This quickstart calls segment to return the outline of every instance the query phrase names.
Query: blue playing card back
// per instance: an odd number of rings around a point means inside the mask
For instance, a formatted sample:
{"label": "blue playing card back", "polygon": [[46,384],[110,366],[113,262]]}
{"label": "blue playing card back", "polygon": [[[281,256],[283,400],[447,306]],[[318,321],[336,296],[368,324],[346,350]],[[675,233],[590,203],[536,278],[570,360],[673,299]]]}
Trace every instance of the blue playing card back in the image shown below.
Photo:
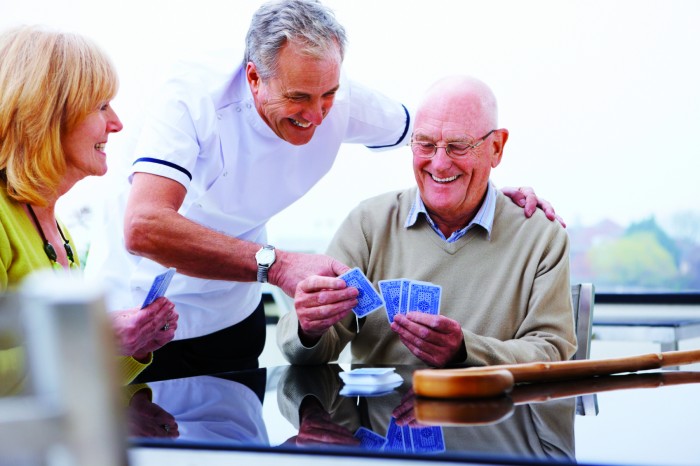
{"label": "blue playing card back", "polygon": [[389,425],[387,431],[387,442],[384,448],[386,451],[405,452],[405,448],[403,436],[403,431],[402,427],[398,426],[394,417],[392,417]]}
{"label": "blue playing card back", "polygon": [[386,310],[389,323],[392,323],[396,314],[400,312],[401,286],[401,280],[380,280],[378,283],[382,297],[385,303]]}
{"label": "blue playing card back", "polygon": [[176,270],[175,268],[169,268],[169,269],[155,277],[150,289],[141,307],[141,309],[145,308],[158,298],[164,296],[165,293]]}
{"label": "blue playing card back", "polygon": [[355,433],[354,436],[360,440],[360,447],[371,450],[380,450],[384,447],[387,442],[387,439],[373,431],[364,427],[360,427]]}
{"label": "blue playing card back", "polygon": [[408,305],[408,293],[411,281],[412,280],[406,279],[401,279],[401,289],[400,308],[399,312],[404,315],[407,313]]}
{"label": "blue playing card back", "polygon": [[441,426],[429,426],[427,427],[412,427],[410,432],[413,446],[413,451],[417,453],[426,453],[445,452],[445,444],[444,435]]}
{"label": "blue playing card back", "polygon": [[412,281],[409,287],[408,312],[415,311],[436,315],[439,314],[441,293],[441,286],[426,282]]}
{"label": "blue playing card back", "polygon": [[363,317],[385,305],[381,297],[374,288],[371,283],[360,269],[355,267],[339,277],[345,281],[348,286],[357,288],[359,292],[358,297],[358,305],[353,310],[358,317]]}

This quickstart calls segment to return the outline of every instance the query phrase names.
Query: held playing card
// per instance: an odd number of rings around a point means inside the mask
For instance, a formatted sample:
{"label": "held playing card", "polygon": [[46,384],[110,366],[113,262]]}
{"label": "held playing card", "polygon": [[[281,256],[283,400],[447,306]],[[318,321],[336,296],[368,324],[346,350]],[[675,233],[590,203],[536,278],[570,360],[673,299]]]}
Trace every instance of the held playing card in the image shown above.
{"label": "held playing card", "polygon": [[399,312],[404,315],[407,313],[408,305],[408,293],[411,280],[407,279],[401,279],[401,288],[400,307]]}
{"label": "held playing card", "polygon": [[353,310],[358,317],[363,317],[383,306],[384,302],[381,297],[374,288],[371,283],[360,269],[356,267],[338,277],[345,281],[348,286],[357,288],[359,292],[358,297],[358,305]]}
{"label": "held playing card", "polygon": [[160,274],[155,277],[147,296],[142,305],[141,309],[145,308],[158,298],[164,295],[176,270],[175,268],[169,268],[168,270]]}
{"label": "held playing card", "polygon": [[412,281],[409,287],[407,312],[416,311],[435,315],[439,314],[441,291],[441,286],[426,282]]}
{"label": "held playing card", "polygon": [[385,303],[387,315],[389,323],[393,323],[394,317],[396,314],[400,312],[401,287],[402,280],[382,280],[378,282],[381,294]]}

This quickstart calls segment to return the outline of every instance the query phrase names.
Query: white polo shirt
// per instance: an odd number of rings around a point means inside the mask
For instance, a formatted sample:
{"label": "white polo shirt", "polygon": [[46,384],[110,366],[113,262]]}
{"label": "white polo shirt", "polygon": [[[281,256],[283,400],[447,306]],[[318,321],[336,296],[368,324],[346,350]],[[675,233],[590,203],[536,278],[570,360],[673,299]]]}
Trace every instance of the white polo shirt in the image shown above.
{"label": "white polo shirt", "polygon": [[[363,144],[374,150],[388,149],[405,144],[410,137],[412,119],[403,105],[342,77],[334,105],[308,144],[295,146],[277,137],[257,113],[242,64],[234,70],[226,69],[225,59],[206,64],[182,64],[171,73],[148,117],[137,145],[131,173],[142,172],[163,176],[181,183],[188,191],[179,213],[189,219],[224,234],[258,243],[266,243],[266,221],[300,198],[330,170],[342,142]],[[176,305],[180,316],[176,339],[190,338],[208,334],[240,322],[252,313],[261,299],[261,284],[200,279],[176,274],[166,294]],[[165,268],[149,259],[129,255],[124,249],[123,228],[116,224],[105,231],[111,240],[108,251],[98,267],[111,290],[110,308],[131,307],[140,304],[155,276]]]}

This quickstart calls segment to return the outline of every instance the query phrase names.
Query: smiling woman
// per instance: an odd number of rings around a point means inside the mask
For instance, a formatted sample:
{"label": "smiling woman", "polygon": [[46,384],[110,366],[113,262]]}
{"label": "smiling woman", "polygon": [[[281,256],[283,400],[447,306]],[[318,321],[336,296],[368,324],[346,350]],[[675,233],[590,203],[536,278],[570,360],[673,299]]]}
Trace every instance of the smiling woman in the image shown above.
{"label": "smiling woman", "polygon": [[[80,180],[90,175],[103,175],[107,169],[104,151],[109,135],[122,130],[122,124],[109,104],[117,90],[117,74],[108,57],[90,40],[80,35],[60,32],[39,27],[23,26],[0,33],[0,166],[0,292],[18,287],[29,275],[42,269],[54,267],[56,273],[79,273],[80,259],[73,251],[72,239],[65,225],[60,225],[55,214],[56,202]],[[129,381],[150,363],[152,351],[171,340],[177,327],[177,314],[172,303],[163,298],[141,312],[138,308],[112,314],[125,379]]]}

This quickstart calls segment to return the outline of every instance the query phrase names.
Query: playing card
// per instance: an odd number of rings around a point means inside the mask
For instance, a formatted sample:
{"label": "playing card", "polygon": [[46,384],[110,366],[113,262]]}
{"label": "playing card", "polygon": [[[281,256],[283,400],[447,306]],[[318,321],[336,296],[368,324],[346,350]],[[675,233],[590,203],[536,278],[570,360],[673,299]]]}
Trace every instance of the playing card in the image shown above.
{"label": "playing card", "polygon": [[381,450],[387,442],[387,439],[373,431],[364,427],[360,427],[355,433],[354,436],[360,440],[360,446],[366,449],[375,450]]}
{"label": "playing card", "polygon": [[394,417],[392,416],[390,423],[387,430],[387,442],[385,445],[384,449],[388,451],[393,451],[404,452],[405,450],[403,436],[403,431],[402,427],[398,426]]}
{"label": "playing card", "polygon": [[400,312],[401,286],[402,280],[382,280],[378,282],[381,294],[383,298],[385,305],[389,323],[392,323],[395,315]]}
{"label": "playing card", "polygon": [[408,293],[411,281],[412,280],[406,279],[401,279],[401,294],[400,301],[399,312],[404,315],[407,313],[408,305]]}
{"label": "playing card", "polygon": [[357,288],[359,292],[358,298],[358,305],[353,310],[358,317],[363,317],[383,306],[384,302],[379,294],[374,288],[371,283],[360,269],[355,267],[339,277],[345,281],[348,286]]}
{"label": "playing card", "polygon": [[445,447],[444,435],[441,426],[429,426],[425,427],[412,427],[410,431],[413,447],[413,451],[419,453],[444,452]]}
{"label": "playing card", "polygon": [[441,291],[441,287],[432,283],[415,281],[410,282],[408,296],[409,294],[407,312],[416,311],[435,315],[439,314]]}
{"label": "playing card", "polygon": [[404,451],[408,452],[412,452],[414,451],[413,447],[413,443],[410,431],[410,426],[408,425],[398,427],[402,430],[402,437],[403,441]]}
{"label": "playing card", "polygon": [[141,309],[145,308],[158,298],[164,295],[176,270],[175,268],[169,268],[168,270],[160,274],[155,277],[147,296],[142,305]]}

